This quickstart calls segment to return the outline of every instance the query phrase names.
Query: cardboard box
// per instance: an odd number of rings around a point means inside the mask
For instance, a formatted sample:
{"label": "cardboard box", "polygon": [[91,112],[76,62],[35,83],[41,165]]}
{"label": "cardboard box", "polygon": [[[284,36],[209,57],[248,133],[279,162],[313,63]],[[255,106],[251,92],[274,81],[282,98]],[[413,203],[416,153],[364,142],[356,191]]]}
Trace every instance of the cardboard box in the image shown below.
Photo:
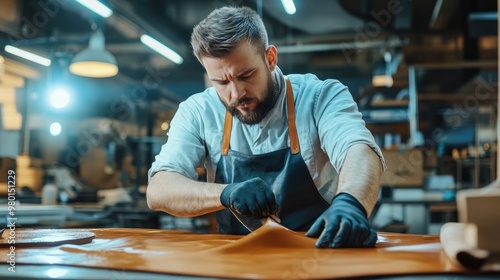
{"label": "cardboard box", "polygon": [[8,193],[8,184],[5,182],[0,182],[0,195],[7,195]]}
{"label": "cardboard box", "polygon": [[34,192],[38,192],[41,190],[44,183],[44,170],[40,168],[22,167],[18,167],[16,171],[16,188],[28,187]]}
{"label": "cardboard box", "polygon": [[38,168],[42,167],[42,160],[35,158],[33,158],[28,155],[22,154],[23,155],[19,155],[16,159],[16,164],[18,168],[27,167],[33,167]]}
{"label": "cardboard box", "polygon": [[500,215],[497,214],[500,212],[500,187],[486,187],[481,189],[476,189],[462,190],[457,193],[457,200],[459,219],[461,223],[471,224],[467,227],[466,236],[467,242],[474,247],[496,253],[500,253],[500,242],[497,241],[500,234]]}
{"label": "cardboard box", "polygon": [[116,187],[119,183],[118,172],[116,172],[116,168],[109,169],[106,163],[106,157],[104,148],[100,147],[94,147],[87,156],[81,158],[80,165],[80,178],[85,185],[102,189],[107,189]]}
{"label": "cardboard box", "polygon": [[4,158],[0,157],[0,182],[7,182],[8,172],[10,170],[15,170],[16,166],[16,162],[14,159],[5,157]]}
{"label": "cardboard box", "polygon": [[386,162],[387,168],[381,179],[381,186],[396,187],[422,187],[424,175],[423,168],[424,159],[422,150],[412,149],[403,151],[395,150],[382,150]]}

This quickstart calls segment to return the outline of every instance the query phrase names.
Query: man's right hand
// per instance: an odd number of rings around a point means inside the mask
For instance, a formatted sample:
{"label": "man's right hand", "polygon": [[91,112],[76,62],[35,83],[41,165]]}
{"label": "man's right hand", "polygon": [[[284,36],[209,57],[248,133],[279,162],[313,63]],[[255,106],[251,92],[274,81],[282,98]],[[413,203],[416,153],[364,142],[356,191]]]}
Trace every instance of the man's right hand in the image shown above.
{"label": "man's right hand", "polygon": [[243,215],[258,219],[269,216],[271,214],[277,213],[278,207],[275,196],[270,186],[260,178],[254,178],[243,182],[228,184],[222,191],[220,198],[222,205],[238,212]]}

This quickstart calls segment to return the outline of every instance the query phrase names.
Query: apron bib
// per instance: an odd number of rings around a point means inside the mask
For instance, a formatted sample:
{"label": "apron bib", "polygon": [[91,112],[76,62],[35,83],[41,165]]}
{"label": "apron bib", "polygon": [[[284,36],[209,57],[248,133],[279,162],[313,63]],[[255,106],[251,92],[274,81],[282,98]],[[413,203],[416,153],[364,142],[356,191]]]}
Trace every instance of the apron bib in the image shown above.
{"label": "apron bib", "polygon": [[[291,147],[264,154],[254,155],[249,155],[230,150],[229,147],[232,124],[232,115],[226,111],[222,145],[222,155],[217,167],[215,182],[227,184],[241,182],[257,177],[261,178],[272,188],[279,206],[278,216],[281,220],[282,225],[294,231],[307,231],[315,220],[330,206],[320,195],[311,177],[308,169],[300,154],[297,132],[295,122],[294,105],[292,87],[290,81],[286,79],[287,86],[286,95],[290,143]],[[219,233],[234,234],[248,234],[249,232],[232,214],[229,209],[223,209],[216,213]]]}

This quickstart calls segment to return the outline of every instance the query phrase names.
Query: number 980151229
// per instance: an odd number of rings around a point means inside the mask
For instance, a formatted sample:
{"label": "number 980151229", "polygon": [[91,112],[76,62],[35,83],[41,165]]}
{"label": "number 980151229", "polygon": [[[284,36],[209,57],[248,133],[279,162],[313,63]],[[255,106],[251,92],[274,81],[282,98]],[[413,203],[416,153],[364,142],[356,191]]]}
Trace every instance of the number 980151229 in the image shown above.
{"label": "number 980151229", "polygon": [[16,175],[14,170],[8,170],[7,175],[7,179],[8,193],[15,193],[16,179]]}

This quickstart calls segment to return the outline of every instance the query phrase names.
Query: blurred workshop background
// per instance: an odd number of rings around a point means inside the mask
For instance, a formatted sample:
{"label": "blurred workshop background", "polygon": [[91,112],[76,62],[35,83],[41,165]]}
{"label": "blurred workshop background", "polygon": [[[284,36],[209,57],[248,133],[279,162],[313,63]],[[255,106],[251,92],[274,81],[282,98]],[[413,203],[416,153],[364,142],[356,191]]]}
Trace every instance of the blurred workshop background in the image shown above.
{"label": "blurred workshop background", "polygon": [[[98,1],[58,0],[0,0],[0,199],[7,205],[8,170],[15,170],[16,202],[21,205],[18,223],[23,227],[139,227],[179,229],[197,232],[213,232],[213,217],[179,218],[148,210],[145,199],[147,172],[155,156],[167,139],[166,132],[179,103],[208,86],[202,67],[193,55],[189,42],[192,28],[215,8],[226,5],[249,6],[262,16],[269,33],[270,42],[278,48],[279,64],[284,73],[315,73],[320,79],[335,78],[348,86],[369,128],[382,148],[389,167],[381,183],[382,191],[372,221],[378,230],[413,233],[437,233],[443,223],[457,220],[455,196],[457,190],[483,187],[495,180],[497,175],[498,25],[497,1],[449,0],[297,0],[293,1],[233,0],[204,1],[200,0],[102,0]],[[0,222],[6,222],[6,209],[0,208]],[[204,170],[199,170],[200,180],[204,180]],[[293,7],[283,6],[288,2],[294,3]]]}

